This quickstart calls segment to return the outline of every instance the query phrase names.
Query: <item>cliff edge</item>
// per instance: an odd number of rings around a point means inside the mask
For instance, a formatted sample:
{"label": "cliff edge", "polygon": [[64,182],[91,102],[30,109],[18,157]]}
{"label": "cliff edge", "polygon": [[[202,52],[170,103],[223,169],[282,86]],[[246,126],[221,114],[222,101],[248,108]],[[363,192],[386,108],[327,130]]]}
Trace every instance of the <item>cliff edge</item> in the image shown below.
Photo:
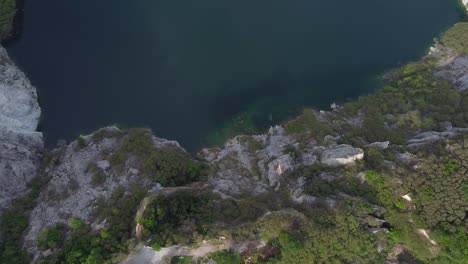
{"label": "cliff edge", "polygon": [[26,184],[35,176],[41,163],[41,153],[43,149],[42,133],[36,131],[41,112],[38,102],[36,90],[27,78],[10,59],[5,49],[0,46],[0,187],[0,208],[5,208],[9,206],[12,200],[16,198],[27,190]]}

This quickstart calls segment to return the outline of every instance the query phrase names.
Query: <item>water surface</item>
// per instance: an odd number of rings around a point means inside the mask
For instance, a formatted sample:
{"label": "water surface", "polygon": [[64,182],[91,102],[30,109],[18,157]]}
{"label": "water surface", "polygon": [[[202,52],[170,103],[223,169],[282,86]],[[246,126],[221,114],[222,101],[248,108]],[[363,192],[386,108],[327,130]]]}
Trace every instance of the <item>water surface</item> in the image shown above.
{"label": "water surface", "polygon": [[435,38],[458,19],[455,1],[441,0],[362,0],[358,1],[340,0],[333,1],[319,0],[201,0],[197,1],[183,0],[26,0],[23,33],[19,40],[8,46],[10,54],[39,89],[43,115],[42,128],[49,143],[54,143],[59,139],[72,139],[81,133],[88,133],[101,126],[117,123],[129,126],[149,126],[159,136],[177,140],[190,149],[195,149],[202,145],[207,135],[237,113],[249,109],[268,124],[279,122],[283,112],[306,106],[323,107],[333,101],[340,101],[358,96],[375,88],[369,80],[377,74],[398,64],[420,58]]}

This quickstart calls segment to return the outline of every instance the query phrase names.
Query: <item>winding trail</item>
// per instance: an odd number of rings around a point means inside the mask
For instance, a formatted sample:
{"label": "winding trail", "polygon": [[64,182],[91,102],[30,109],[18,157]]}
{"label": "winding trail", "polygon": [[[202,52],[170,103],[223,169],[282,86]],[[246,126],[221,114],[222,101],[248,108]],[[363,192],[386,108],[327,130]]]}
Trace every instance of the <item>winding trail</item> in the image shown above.
{"label": "winding trail", "polygon": [[192,248],[185,246],[173,246],[165,248],[161,248],[159,251],[155,251],[150,247],[141,245],[137,246],[135,250],[132,253],[122,264],[159,264],[166,263],[167,260],[175,256],[193,256],[195,259],[204,257],[214,252],[229,249],[239,252],[243,252],[249,249],[257,249],[265,246],[267,242],[263,240],[252,240],[236,242],[232,240],[220,238],[219,242],[216,243],[212,242],[206,242],[197,248]]}

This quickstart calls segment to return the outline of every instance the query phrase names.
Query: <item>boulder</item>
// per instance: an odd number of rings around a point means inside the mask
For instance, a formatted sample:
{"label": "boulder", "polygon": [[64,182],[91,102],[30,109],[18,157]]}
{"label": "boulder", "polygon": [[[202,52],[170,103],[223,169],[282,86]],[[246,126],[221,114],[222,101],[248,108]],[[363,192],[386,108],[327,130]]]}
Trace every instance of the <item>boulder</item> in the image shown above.
{"label": "boulder", "polygon": [[325,165],[334,167],[348,164],[353,163],[357,160],[360,160],[364,158],[364,151],[359,148],[355,148],[349,145],[343,144],[345,145],[339,145],[330,149],[326,149],[323,153],[321,157],[321,163]]}
{"label": "boulder", "polygon": [[290,171],[294,168],[294,162],[292,158],[289,154],[288,154],[281,156],[274,160],[269,163],[268,164],[268,175],[267,175],[270,186],[271,187],[275,188],[275,190],[279,190],[280,185],[281,177],[285,172]]}
{"label": "boulder", "polygon": [[366,146],[369,147],[374,148],[378,148],[383,150],[387,149],[390,143],[389,141],[384,141],[386,142],[374,142]]}

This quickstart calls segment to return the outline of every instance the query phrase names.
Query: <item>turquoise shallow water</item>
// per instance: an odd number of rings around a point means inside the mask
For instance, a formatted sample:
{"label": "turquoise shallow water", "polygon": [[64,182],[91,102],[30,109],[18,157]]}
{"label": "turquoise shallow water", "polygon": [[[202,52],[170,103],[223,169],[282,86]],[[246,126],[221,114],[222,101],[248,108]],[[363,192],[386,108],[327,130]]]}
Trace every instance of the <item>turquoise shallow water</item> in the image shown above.
{"label": "turquoise shallow water", "polygon": [[280,0],[232,1],[206,0],[197,1],[179,0],[100,0],[47,0],[37,1],[29,0],[25,3],[23,35],[8,47],[11,56],[25,71],[39,90],[44,113],[42,127],[48,142],[53,143],[59,138],[72,139],[81,133],[88,133],[101,126],[117,123],[129,126],[150,126],[158,136],[177,140],[192,151],[206,143],[206,137],[235,115],[243,111],[249,111],[261,125],[273,124],[304,106],[323,107],[334,101],[342,101],[370,91],[376,87],[371,78],[390,68],[422,56],[434,38],[458,20],[456,1],[438,0],[372,0],[350,1],[299,0],[289,1]]}

